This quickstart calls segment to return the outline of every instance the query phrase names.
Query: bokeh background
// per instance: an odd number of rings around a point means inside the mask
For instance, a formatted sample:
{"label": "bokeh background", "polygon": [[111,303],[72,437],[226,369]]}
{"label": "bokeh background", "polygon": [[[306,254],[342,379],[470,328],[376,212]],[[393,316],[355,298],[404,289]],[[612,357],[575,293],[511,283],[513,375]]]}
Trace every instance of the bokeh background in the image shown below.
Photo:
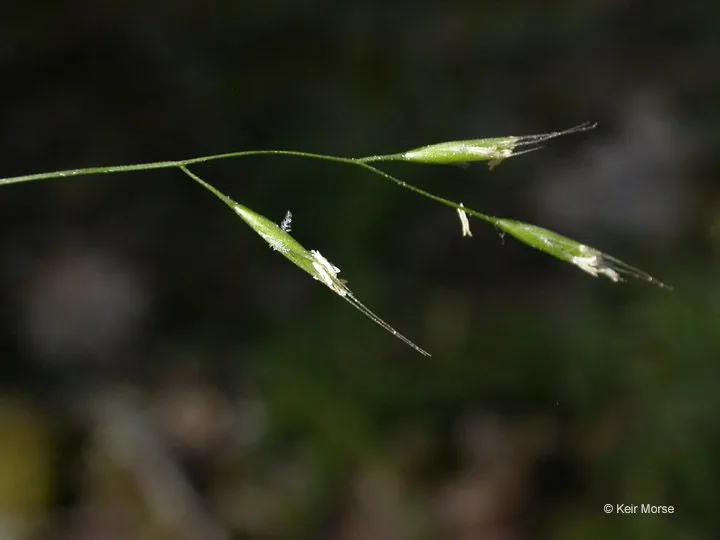
{"label": "bokeh background", "polygon": [[[711,1],[513,0],[503,2],[179,1],[43,1],[5,5],[0,22],[0,177],[67,168],[183,158],[242,149],[278,148],[354,156],[393,152],[442,140],[537,133],[598,120],[598,130],[553,141],[540,152],[508,160],[495,170],[389,164],[386,171],[478,210],[539,224],[600,248],[676,286],[672,294],[639,282],[617,285],[584,274],[475,222],[473,239],[462,238],[456,213],[357,169],[284,157],[244,158],[195,168],[196,172],[254,210],[278,221],[291,209],[294,236],[341,267],[356,295],[434,356],[423,359],[280,257],[219,202],[176,170],[88,177],[3,186],[0,197],[0,539],[442,539],[717,538],[720,533],[720,285],[719,280],[720,4]],[[606,503],[673,505],[673,515],[605,515]]]}

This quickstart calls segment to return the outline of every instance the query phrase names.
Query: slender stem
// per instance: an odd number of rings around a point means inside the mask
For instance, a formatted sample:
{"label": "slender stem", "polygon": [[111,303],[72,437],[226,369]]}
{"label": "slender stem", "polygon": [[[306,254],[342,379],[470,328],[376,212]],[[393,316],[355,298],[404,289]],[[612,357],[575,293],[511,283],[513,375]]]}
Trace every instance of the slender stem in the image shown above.
{"label": "slender stem", "polygon": [[220,191],[212,185],[206,182],[201,178],[188,169],[185,165],[181,165],[179,168],[188,176],[192,179],[198,183],[232,208],[233,207],[232,203],[227,196]]}
{"label": "slender stem", "polygon": [[219,160],[260,155],[280,155],[300,157],[345,163],[354,163],[354,158],[345,158],[326,155],[295,151],[277,150],[257,150],[225,153],[199,157],[182,160],[153,162],[114,166],[96,167],[63,170],[4,178],[0,178],[0,185],[11,184],[32,181],[81,176],[130,172],[147,170],[175,168]]}
{"label": "slender stem", "polygon": [[350,163],[370,171],[379,176],[415,193],[439,203],[455,209],[459,209],[477,218],[493,225],[495,225],[499,218],[478,212],[453,201],[433,194],[397,178],[377,168],[366,163],[366,157],[353,160],[349,160]]}
{"label": "slender stem", "polygon": [[183,162],[171,161],[165,161],[163,162],[143,163],[137,164],[116,166],[96,167],[64,170],[10,177],[0,179],[0,185],[5,185],[24,182],[80,176],[104,174],[117,173],[158,169],[171,168],[180,166]]}
{"label": "slender stem", "polygon": [[404,159],[402,152],[397,154],[375,155],[367,156],[359,158],[355,158],[354,161],[361,163],[365,163],[381,161],[403,161]]}
{"label": "slender stem", "polygon": [[[209,155],[181,160],[153,162],[112,166],[71,169],[3,178],[0,178],[0,186],[24,182],[91,175],[110,174],[162,169],[179,168],[218,196],[225,197],[211,186],[192,174],[186,167],[192,165],[227,159],[255,156],[269,155],[290,156],[340,163],[361,167],[381,177],[415,193],[455,209],[461,209],[460,204],[444,198],[437,196],[399,179],[369,164],[367,162],[392,160],[400,156],[394,154],[369,156],[357,158],[351,158],[321,154],[298,151],[280,150],[253,150]],[[491,224],[496,224],[497,218],[473,210],[467,207],[461,207],[465,212]]]}

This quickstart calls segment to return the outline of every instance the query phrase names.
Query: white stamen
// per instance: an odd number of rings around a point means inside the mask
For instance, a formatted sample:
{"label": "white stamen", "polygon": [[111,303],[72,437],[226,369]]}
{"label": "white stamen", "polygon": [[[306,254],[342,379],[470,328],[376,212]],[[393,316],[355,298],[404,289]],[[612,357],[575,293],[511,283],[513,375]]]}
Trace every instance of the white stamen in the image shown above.
{"label": "white stamen", "polygon": [[340,271],[340,269],[331,263],[316,250],[310,250],[314,260],[312,264],[317,273],[314,277],[314,279],[319,280],[335,292],[342,297],[344,297],[348,294],[348,290],[343,281],[336,276]]}
{"label": "white stamen", "polygon": [[457,208],[457,212],[461,223],[462,233],[462,237],[472,237],[472,233],[470,229],[469,222],[467,214],[463,209],[463,202],[458,205],[462,208]]}
{"label": "white stamen", "polygon": [[512,156],[516,155],[514,152],[515,146],[514,144],[511,146],[506,146],[494,149],[492,156],[494,160],[501,161]]}
{"label": "white stamen", "polygon": [[600,275],[604,275],[614,282],[618,282],[622,281],[621,276],[603,260],[602,254],[582,244],[579,249],[582,256],[576,256],[571,258],[570,262],[578,267],[582,270],[597,278]]}

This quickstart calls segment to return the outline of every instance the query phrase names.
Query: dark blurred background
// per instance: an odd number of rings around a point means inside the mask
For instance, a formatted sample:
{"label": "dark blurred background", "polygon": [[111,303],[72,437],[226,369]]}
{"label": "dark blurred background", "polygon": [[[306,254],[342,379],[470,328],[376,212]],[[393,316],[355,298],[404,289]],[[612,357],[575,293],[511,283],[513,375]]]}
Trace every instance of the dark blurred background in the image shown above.
{"label": "dark blurred background", "polygon": [[[390,2],[85,1],[9,3],[0,18],[0,177],[86,166],[184,158],[243,149],[279,148],[353,156],[391,152],[450,139],[530,134],[597,120],[599,129],[553,141],[543,151],[509,160],[496,169],[387,164],[388,172],[475,209],[542,225],[615,255],[676,286],[672,294],[640,282],[617,285],[594,278],[473,222],[474,238],[462,238],[456,213],[358,169],[285,157],[253,157],[199,166],[194,171],[246,205],[278,222],[290,208],[295,238],[337,264],[359,298],[434,356],[423,359],[275,253],[228,209],[176,170],[23,183],[0,188],[0,539],[436,539],[719,538],[716,505],[720,492],[720,286],[717,276],[720,239],[720,4],[712,1]],[[605,503],[673,505],[673,515],[605,515]]]}

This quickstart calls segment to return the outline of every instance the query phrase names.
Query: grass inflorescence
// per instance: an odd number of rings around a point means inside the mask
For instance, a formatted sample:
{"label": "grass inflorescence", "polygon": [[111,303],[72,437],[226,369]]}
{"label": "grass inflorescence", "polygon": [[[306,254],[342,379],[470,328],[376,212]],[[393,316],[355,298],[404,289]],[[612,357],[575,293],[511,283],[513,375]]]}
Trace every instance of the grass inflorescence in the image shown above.
{"label": "grass inflorescence", "polygon": [[666,289],[672,288],[647,273],[601,251],[544,228],[515,220],[491,216],[466,207],[460,202],[456,202],[428,192],[377,168],[375,164],[387,161],[399,161],[424,164],[462,164],[479,161],[487,161],[491,169],[505,159],[539,149],[542,142],[561,136],[593,129],[597,124],[585,123],[565,130],[532,135],[500,137],[443,142],[396,153],[375,155],[356,158],[287,150],[253,150],[210,155],[187,159],[113,166],[81,168],[0,178],[0,185],[82,176],[121,173],[175,168],[181,171],[210,192],[229,207],[271,247],[350,304],[374,322],[419,353],[429,357],[429,353],[401,334],[358,300],[348,287],[346,281],[337,277],[341,270],[316,250],[307,250],[290,233],[292,214],[288,212],[282,222],[278,224],[232,199],[190,170],[191,166],[214,161],[253,156],[286,156],[335,162],[361,168],[414,193],[456,210],[461,222],[463,236],[471,236],[468,215],[480,220],[512,236],[517,240],[574,266],[595,277],[603,276],[616,283],[632,278],[647,282]]}

